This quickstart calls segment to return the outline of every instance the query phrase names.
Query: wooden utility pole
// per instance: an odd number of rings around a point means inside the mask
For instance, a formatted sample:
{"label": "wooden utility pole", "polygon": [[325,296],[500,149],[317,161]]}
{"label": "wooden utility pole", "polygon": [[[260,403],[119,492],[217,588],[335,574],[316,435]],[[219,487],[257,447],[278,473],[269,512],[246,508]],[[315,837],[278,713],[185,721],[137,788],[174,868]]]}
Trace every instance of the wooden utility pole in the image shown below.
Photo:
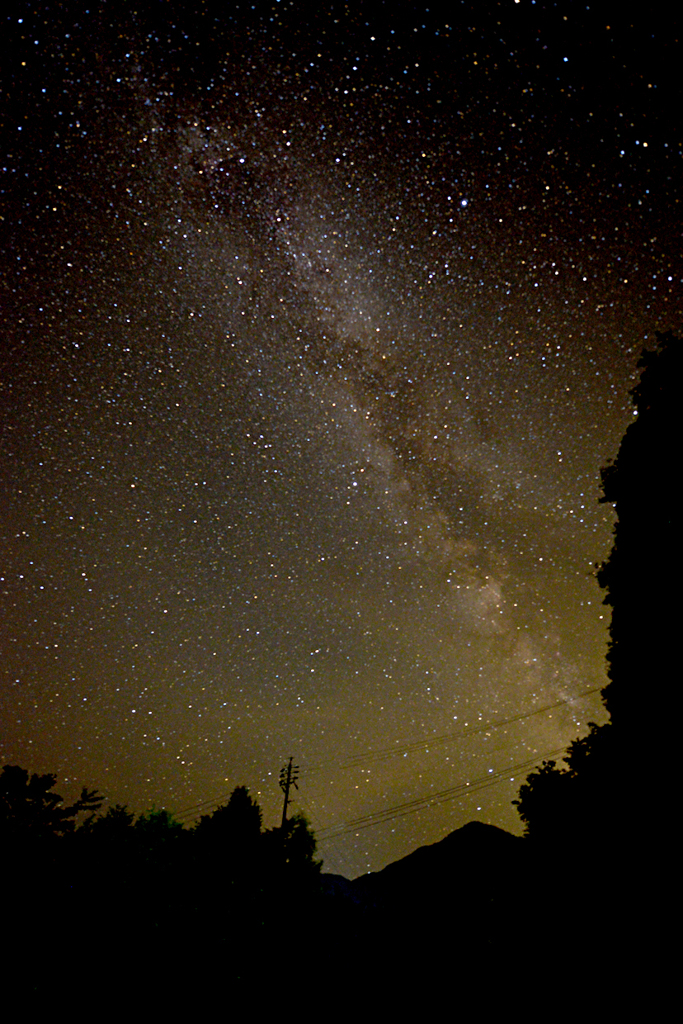
{"label": "wooden utility pole", "polygon": [[281,828],[284,829],[287,821],[287,807],[291,801],[289,796],[291,786],[298,789],[297,782],[299,767],[293,765],[293,757],[290,757],[287,765],[282,768],[280,773],[279,784],[284,793],[284,801],[282,817]]}

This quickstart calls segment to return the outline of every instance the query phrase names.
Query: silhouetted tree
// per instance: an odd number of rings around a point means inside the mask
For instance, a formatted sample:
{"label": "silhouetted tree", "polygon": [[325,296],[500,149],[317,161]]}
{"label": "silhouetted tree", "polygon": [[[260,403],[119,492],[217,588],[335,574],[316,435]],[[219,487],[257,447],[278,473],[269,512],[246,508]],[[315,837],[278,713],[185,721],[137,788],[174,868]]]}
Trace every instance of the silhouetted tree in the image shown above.
{"label": "silhouetted tree", "polygon": [[323,861],[316,861],[315,856],[317,845],[315,835],[305,814],[299,810],[287,822],[284,829],[279,831],[283,834],[283,854],[286,863],[295,867],[299,866],[305,871],[316,874],[320,871]]}
{"label": "silhouetted tree", "polygon": [[623,823],[623,802],[620,795],[623,788],[623,766],[614,742],[615,731],[610,724],[599,727],[592,723],[588,735],[571,743],[561,765],[549,760],[527,778],[516,801],[520,817],[524,823],[526,836],[545,845],[563,849],[565,853],[583,848],[595,849],[611,842],[618,835]]}
{"label": "silhouetted tree", "polygon": [[[562,767],[549,762],[528,777],[516,802],[528,836],[553,842],[614,847],[621,842],[648,804],[655,819],[666,813],[670,784],[666,781],[673,768],[668,752],[672,744],[662,741],[666,731],[667,705],[673,694],[668,684],[676,661],[679,628],[678,571],[671,566],[680,545],[677,535],[679,495],[674,453],[680,414],[678,407],[683,367],[683,344],[671,334],[658,335],[658,350],[644,352],[638,364],[643,373],[632,393],[636,416],[625,432],[616,460],[602,471],[604,501],[613,502],[618,515],[611,554],[599,570],[598,580],[606,592],[605,602],[613,606],[607,665],[610,681],[602,693],[612,722],[600,728],[592,724],[589,735],[571,744]],[[645,857],[646,831],[640,828],[630,838],[633,860]]]}
{"label": "silhouetted tree", "polygon": [[88,818],[73,836],[71,855],[74,874],[78,881],[74,883],[77,890],[87,893],[97,884],[99,879],[106,878],[110,894],[130,889],[131,881],[137,872],[141,846],[140,835],[134,828],[135,816],[127,807],[118,804],[108,808],[106,814]]}
{"label": "silhouetted tree", "polygon": [[251,797],[247,788],[240,785],[233,790],[227,805],[221,805],[210,815],[202,815],[194,831],[200,839],[221,843],[227,843],[253,847],[261,833],[262,821],[262,813],[259,804]]}
{"label": "silhouetted tree", "polygon": [[173,814],[166,809],[153,807],[139,816],[134,825],[136,833],[142,837],[145,844],[153,848],[158,848],[175,842],[180,838],[184,831],[183,825],[174,818]]}
{"label": "silhouetted tree", "polygon": [[602,471],[604,500],[614,504],[617,515],[612,552],[600,569],[597,579],[606,591],[605,603],[612,605],[608,667],[610,681],[603,694],[613,722],[625,731],[643,734],[642,706],[656,680],[655,694],[666,694],[660,689],[678,661],[677,654],[680,611],[678,570],[674,562],[680,549],[679,474],[675,471],[681,420],[680,399],[683,376],[683,343],[669,332],[658,336],[658,350],[644,352],[639,363],[642,373],[638,384],[632,391],[636,417],[625,432],[616,460]]}
{"label": "silhouetted tree", "polygon": [[262,863],[262,814],[260,806],[250,795],[247,787],[239,786],[234,789],[227,804],[220,806],[211,814],[202,816],[192,833],[194,861],[203,872],[206,879],[214,879],[218,883],[222,899],[232,901],[232,908],[234,912],[236,902],[247,905],[252,903],[259,888]]}
{"label": "silhouetted tree", "polygon": [[283,826],[269,830],[264,835],[268,869],[283,884],[296,886],[301,885],[311,887],[318,880],[322,862],[314,860],[317,846],[315,836],[305,815],[301,812],[296,812]]}
{"label": "silhouetted tree", "polygon": [[10,839],[26,841],[44,839],[49,836],[61,836],[73,832],[78,814],[85,812],[93,812],[100,807],[103,798],[96,792],[83,788],[79,799],[72,804],[65,806],[61,796],[53,791],[57,780],[54,774],[31,775],[21,767],[6,765],[0,774],[0,839],[5,843]]}
{"label": "silhouetted tree", "polygon": [[79,832],[92,834],[109,842],[115,841],[123,836],[130,836],[136,816],[124,805],[117,804],[108,808],[106,814],[96,817],[91,817],[84,823]]}
{"label": "silhouetted tree", "polygon": [[[3,967],[7,982],[24,995],[63,991],[62,964],[59,958],[62,949],[73,949],[72,936],[74,895],[71,885],[73,875],[71,859],[78,815],[91,814],[100,806],[102,798],[94,791],[83,789],[79,799],[67,805],[55,790],[56,776],[52,774],[32,774],[16,765],[6,765],[0,774],[0,868],[4,882],[2,911],[4,936]],[[92,890],[88,897],[91,905],[93,897]]]}
{"label": "silhouetted tree", "polygon": [[[277,962],[283,935],[303,942],[312,922],[320,864],[315,859],[315,838],[303,815],[294,815],[284,828],[263,832],[261,809],[245,787],[236,787],[226,805],[203,817],[194,830],[184,829],[168,810],[153,808],[138,817],[120,804],[95,817],[101,798],[85,789],[76,803],[66,806],[54,791],[55,775],[31,776],[19,767],[7,766],[0,776],[0,854],[8,884],[3,907],[3,927],[14,948],[12,968],[23,990],[49,997],[74,962],[86,963],[94,947],[110,972],[136,986],[148,986],[152,977],[170,985],[184,972],[212,971],[243,987],[254,983],[265,958]],[[50,953],[49,969],[37,971],[26,953],[37,933]],[[94,999],[102,977],[97,971],[79,980],[80,990]],[[89,815],[78,829],[74,826],[81,811]],[[17,835],[26,842],[10,841]]]}

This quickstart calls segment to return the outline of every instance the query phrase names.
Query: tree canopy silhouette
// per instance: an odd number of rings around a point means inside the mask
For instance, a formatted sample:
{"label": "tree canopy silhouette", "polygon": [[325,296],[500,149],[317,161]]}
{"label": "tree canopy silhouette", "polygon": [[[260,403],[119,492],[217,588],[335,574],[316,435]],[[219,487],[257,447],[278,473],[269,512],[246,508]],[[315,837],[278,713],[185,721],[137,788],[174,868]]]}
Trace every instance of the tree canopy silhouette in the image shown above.
{"label": "tree canopy silhouette", "polygon": [[[655,787],[650,774],[666,754],[662,749],[663,728],[648,727],[643,706],[666,698],[666,681],[670,679],[678,633],[677,573],[672,572],[672,559],[678,547],[677,527],[678,483],[674,468],[674,443],[678,433],[678,406],[683,365],[683,344],[671,333],[657,335],[659,345],[655,351],[644,351],[638,365],[643,372],[632,392],[635,419],[626,430],[616,459],[602,471],[603,501],[614,503],[617,516],[612,551],[598,571],[598,581],[606,591],[605,602],[613,606],[607,659],[609,682],[602,694],[612,722],[599,728],[592,723],[589,735],[570,744],[563,768],[550,761],[528,777],[516,802],[528,836],[554,842],[614,844],[621,841],[647,800],[664,810],[667,773],[660,773]],[[659,707],[649,707],[649,716],[662,718]]]}
{"label": "tree canopy silhouette", "polygon": [[[74,963],[87,964],[94,948],[111,973],[143,988],[153,977],[174,985],[180,975],[207,972],[248,988],[260,975],[264,958],[276,962],[283,934],[302,945],[315,914],[318,900],[320,863],[314,859],[316,840],[303,814],[293,815],[283,828],[263,830],[261,809],[244,786],[237,786],[226,805],[203,817],[194,828],[184,828],[168,810],[153,808],[139,815],[118,804],[96,817],[102,798],[85,788],[76,802],[66,805],[55,791],[55,775],[32,775],[18,766],[6,766],[0,774],[0,859],[8,885],[3,910],[5,931],[12,936],[12,954],[5,964],[21,990],[49,1000]],[[100,992],[101,972],[79,974],[79,992],[94,1000]],[[28,956],[37,934],[49,957]],[[87,815],[78,827],[78,815]]]}
{"label": "tree canopy silhouette", "polygon": [[0,835],[5,843],[9,840],[38,840],[54,836],[61,836],[74,831],[77,817],[82,812],[93,812],[100,808],[103,798],[96,792],[83,788],[79,799],[72,804],[65,805],[62,797],[53,791],[57,780],[54,774],[30,774],[19,766],[6,765],[0,774]]}
{"label": "tree canopy silhouette", "polygon": [[597,844],[602,847],[618,834],[623,822],[623,801],[619,798],[621,765],[614,741],[614,729],[609,724],[599,727],[592,723],[588,735],[571,743],[564,759],[566,765],[559,766],[553,761],[548,761],[528,777],[520,789],[519,799],[515,801],[527,836],[548,846],[577,850],[589,844],[594,850]]}
{"label": "tree canopy silhouette", "polygon": [[261,833],[262,821],[262,812],[258,803],[251,797],[247,788],[239,785],[233,790],[227,805],[220,805],[211,815],[203,815],[194,830],[200,839],[210,839],[215,842],[243,845],[249,847],[254,845]]}
{"label": "tree canopy silhouette", "polygon": [[638,364],[643,373],[632,391],[636,417],[626,431],[616,459],[602,471],[604,501],[614,504],[617,515],[612,551],[597,575],[606,593],[605,602],[612,606],[608,660],[609,685],[602,691],[613,722],[625,730],[642,731],[642,697],[650,681],[667,679],[673,664],[679,614],[678,581],[672,562],[679,545],[679,484],[674,447],[680,432],[680,391],[683,374],[683,343],[671,333],[658,334],[658,349],[644,352]]}

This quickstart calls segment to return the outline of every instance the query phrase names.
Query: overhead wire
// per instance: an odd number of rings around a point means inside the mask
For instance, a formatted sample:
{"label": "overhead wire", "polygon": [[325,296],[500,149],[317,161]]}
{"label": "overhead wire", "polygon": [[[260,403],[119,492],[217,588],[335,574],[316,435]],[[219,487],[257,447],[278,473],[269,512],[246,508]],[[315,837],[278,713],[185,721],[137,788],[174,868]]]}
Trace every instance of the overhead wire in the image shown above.
{"label": "overhead wire", "polygon": [[320,841],[336,838],[341,835],[362,830],[453,799],[460,795],[478,791],[501,781],[504,776],[530,768],[542,761],[565,752],[566,748],[562,747],[506,767],[495,772],[490,772],[478,779],[463,782],[436,793],[413,799],[345,822],[315,830],[316,838]]}
{"label": "overhead wire", "polygon": [[[473,736],[545,713],[601,691],[602,687],[594,687],[570,698],[564,698],[531,710],[507,718],[478,723],[476,727],[471,727],[466,723],[457,730],[451,732],[439,734],[430,738],[406,742],[396,741],[394,746],[381,748],[339,760],[309,765],[306,769],[307,774],[324,771],[353,769],[365,764],[378,764],[400,756],[453,742],[460,739]],[[193,813],[207,808],[219,806],[230,797],[229,793],[185,807],[174,815],[179,820],[188,819]]]}
{"label": "overhead wire", "polygon": [[[357,755],[351,755],[332,766],[339,769],[352,768],[367,763],[380,763],[384,760],[455,741],[462,738],[476,735],[497,728],[514,723],[574,702],[601,690],[601,687],[594,687],[572,698],[564,698],[540,707],[508,718],[479,723],[471,729],[467,722],[455,731],[439,734],[429,738],[402,743],[398,739],[394,746],[382,748]],[[313,765],[307,767],[307,773],[325,769],[327,765]]]}

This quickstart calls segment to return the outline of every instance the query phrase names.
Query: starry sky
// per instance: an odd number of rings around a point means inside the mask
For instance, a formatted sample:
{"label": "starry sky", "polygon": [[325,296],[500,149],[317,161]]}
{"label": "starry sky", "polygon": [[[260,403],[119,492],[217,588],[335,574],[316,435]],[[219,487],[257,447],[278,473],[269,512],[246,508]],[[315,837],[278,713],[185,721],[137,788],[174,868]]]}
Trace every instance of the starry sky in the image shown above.
{"label": "starry sky", "polygon": [[622,5],[501,1],[424,6],[410,3],[67,3],[16,3],[2,30],[0,445],[1,486],[0,762],[58,774],[64,794],[85,784],[134,809],[165,805],[189,823],[243,783],[260,799],[268,826],[281,814],[280,769],[291,755],[300,772],[295,799],[318,833],[325,868],[354,878],[476,819],[521,832],[513,801],[528,770],[606,717],[600,700],[609,617],[594,571],[610,550],[614,508],[600,503],[600,467],[614,457],[629,421],[638,354],[658,330],[682,330],[681,142],[678,21],[648,4],[630,21]]}

